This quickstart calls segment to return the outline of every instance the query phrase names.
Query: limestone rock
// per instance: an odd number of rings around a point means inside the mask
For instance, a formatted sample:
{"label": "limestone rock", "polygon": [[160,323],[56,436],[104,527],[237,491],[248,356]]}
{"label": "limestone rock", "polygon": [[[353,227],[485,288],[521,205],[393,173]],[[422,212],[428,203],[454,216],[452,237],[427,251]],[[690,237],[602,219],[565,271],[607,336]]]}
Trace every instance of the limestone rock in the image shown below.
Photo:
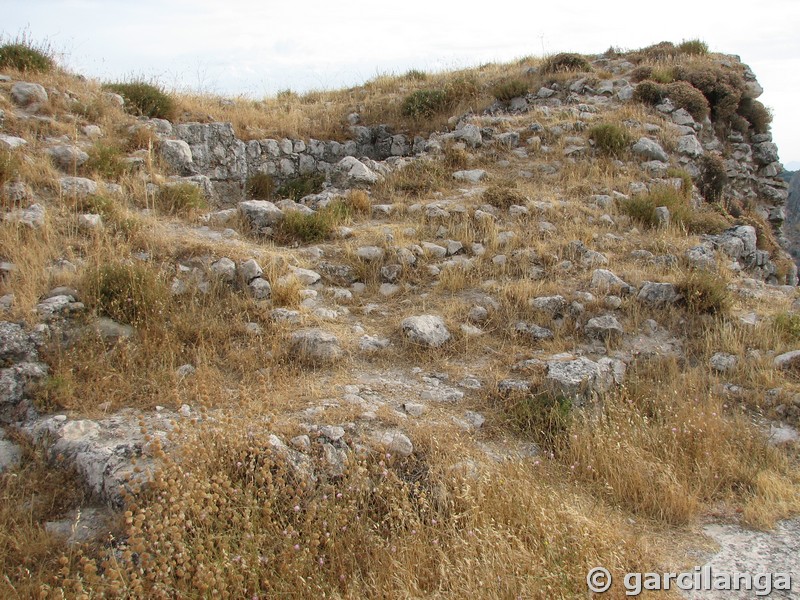
{"label": "limestone rock", "polygon": [[433,348],[441,346],[451,339],[451,335],[441,317],[433,315],[410,316],[401,322],[401,328],[407,339],[414,343]]}
{"label": "limestone rock", "polygon": [[632,149],[634,153],[648,160],[656,160],[668,163],[669,161],[669,156],[658,143],[646,137],[642,137],[633,145]]}
{"label": "limestone rock", "polygon": [[371,170],[362,162],[352,156],[346,156],[337,163],[333,168],[331,175],[331,182],[338,187],[348,188],[374,184],[379,180],[379,176]]}
{"label": "limestone rock", "polygon": [[48,149],[47,152],[54,164],[64,171],[69,172],[84,164],[89,159],[89,155],[78,147],[70,145],[60,145]]}
{"label": "limestone rock", "polygon": [[642,286],[637,297],[639,301],[652,307],[659,308],[665,307],[678,301],[681,297],[674,285],[669,283],[660,283],[645,281]]}
{"label": "limestone rock", "polygon": [[342,357],[343,352],[338,339],[334,334],[317,328],[310,328],[296,331],[290,336],[290,350],[296,357],[314,364],[322,364],[332,362]]}
{"label": "limestone rock", "polygon": [[48,100],[48,95],[44,87],[38,84],[25,82],[17,82],[12,86],[11,93],[11,97],[14,103],[20,106],[25,107],[35,104],[46,103]]}
{"label": "limestone rock", "polygon": [[604,316],[595,317],[589,320],[585,325],[584,330],[588,337],[602,341],[618,338],[624,334],[624,329],[617,319],[612,315],[602,315]]}
{"label": "limestone rock", "polygon": [[238,203],[238,210],[243,220],[249,227],[255,231],[259,231],[273,226],[279,223],[284,217],[284,213],[271,202],[263,200],[249,200]]}
{"label": "limestone rock", "polygon": [[159,143],[158,150],[161,157],[172,172],[182,174],[191,172],[193,161],[191,148],[187,142],[183,140],[164,140]]}

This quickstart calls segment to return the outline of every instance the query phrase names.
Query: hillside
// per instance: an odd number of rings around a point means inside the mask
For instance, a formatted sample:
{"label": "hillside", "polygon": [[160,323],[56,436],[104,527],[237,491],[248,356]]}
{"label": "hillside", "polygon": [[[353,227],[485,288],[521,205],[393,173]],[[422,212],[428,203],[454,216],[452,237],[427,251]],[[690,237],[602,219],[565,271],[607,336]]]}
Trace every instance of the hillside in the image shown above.
{"label": "hillside", "polygon": [[[288,91],[263,101],[169,94],[144,82],[101,85],[46,63],[15,70],[0,48],[0,182],[4,215],[0,227],[0,465],[2,598],[334,597],[583,598],[588,570],[602,564],[621,582],[624,572],[692,570],[698,560],[725,569],[726,545],[718,552],[701,531],[734,531],[739,541],[759,534],[776,548],[797,548],[795,521],[761,534],[800,510],[797,429],[800,418],[800,322],[796,266],[784,248],[788,190],[754,73],[736,57],[711,53],[698,41],[595,56],[559,55],[447,73],[383,76],[352,89],[298,95]],[[795,551],[774,550],[770,569],[796,571]]]}

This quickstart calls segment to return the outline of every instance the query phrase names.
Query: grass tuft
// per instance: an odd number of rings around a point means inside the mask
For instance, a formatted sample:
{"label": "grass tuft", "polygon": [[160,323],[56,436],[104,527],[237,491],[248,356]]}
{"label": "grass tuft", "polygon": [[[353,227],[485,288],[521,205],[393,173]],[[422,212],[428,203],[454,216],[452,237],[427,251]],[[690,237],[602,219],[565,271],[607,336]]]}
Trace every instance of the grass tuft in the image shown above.
{"label": "grass tuft", "polygon": [[166,93],[161,86],[140,80],[134,80],[129,82],[120,82],[105,84],[105,88],[122,96],[125,100],[125,109],[132,114],[154,118],[173,120],[177,117],[177,107],[172,97]]}

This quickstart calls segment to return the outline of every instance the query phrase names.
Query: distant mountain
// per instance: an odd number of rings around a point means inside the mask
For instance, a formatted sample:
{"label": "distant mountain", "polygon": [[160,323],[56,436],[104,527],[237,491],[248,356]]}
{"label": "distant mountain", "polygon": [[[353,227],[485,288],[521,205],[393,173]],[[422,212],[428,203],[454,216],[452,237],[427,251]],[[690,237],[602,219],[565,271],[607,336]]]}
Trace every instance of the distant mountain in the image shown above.
{"label": "distant mountain", "polygon": [[778,176],[788,183],[791,183],[792,178],[800,171],[793,171],[785,170]]}

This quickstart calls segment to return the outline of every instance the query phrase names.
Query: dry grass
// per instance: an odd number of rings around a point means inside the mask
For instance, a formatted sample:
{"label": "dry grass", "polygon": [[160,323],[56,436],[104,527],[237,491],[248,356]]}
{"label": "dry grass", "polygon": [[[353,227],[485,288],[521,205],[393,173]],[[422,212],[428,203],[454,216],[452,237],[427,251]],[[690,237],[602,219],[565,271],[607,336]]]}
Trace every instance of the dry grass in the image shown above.
{"label": "dry grass", "polygon": [[[134,338],[111,345],[91,334],[42,351],[52,373],[35,394],[39,409],[89,418],[122,408],[191,405],[214,417],[175,433],[175,444],[152,486],[128,498],[126,522],[114,545],[65,550],[43,532],[42,523],[84,500],[70,473],[46,467],[40,451],[27,447],[23,469],[0,476],[0,560],[2,597],[284,597],[584,597],[587,568],[601,563],[617,574],[668,564],[670,541],[689,534],[699,518],[724,510],[759,528],[800,510],[796,451],[768,447],[753,420],[768,411],[762,392],[781,386],[786,395],[800,391],[798,380],[774,369],[769,352],[793,349],[800,334],[788,299],[771,304],[735,297],[726,285],[733,275],[702,279],[678,266],[661,269],[628,256],[634,248],[679,255],[699,241],[693,234],[716,231],[734,220],[722,210],[699,213],[688,207],[689,189],[647,196],[641,218],[593,205],[588,196],[622,190],[645,177],[635,165],[616,163],[628,140],[609,144],[609,155],[561,159],[564,139],[542,132],[550,156],[531,145],[526,159],[513,153],[446,144],[440,157],[395,171],[370,192],[354,190],[311,218],[290,218],[276,238],[208,240],[190,228],[196,209],[193,198],[153,196],[145,182],[165,183],[153,133],[104,98],[99,86],[56,70],[36,78],[47,87],[75,90],[78,100],[54,97],[44,109],[51,122],[17,119],[7,110],[5,131],[32,140],[0,174],[31,184],[49,211],[46,226],[35,231],[6,223],[0,224],[0,258],[18,267],[0,286],[16,298],[9,318],[30,321],[37,302],[55,285],[75,286],[87,308],[77,326],[103,314],[135,326]],[[568,82],[580,73],[521,74],[540,61],[525,58],[515,65],[490,65],[449,73],[385,75],[352,89],[229,102],[207,95],[175,95],[181,120],[231,120],[240,138],[348,138],[348,113],[411,134],[443,129],[450,119],[550,81]],[[652,317],[683,340],[686,361],[633,362],[624,386],[579,412],[543,386],[544,369],[513,372],[514,363],[585,347],[581,324],[606,310],[602,295],[556,324],[530,307],[530,298],[586,291],[593,266],[582,265],[571,240],[605,254],[609,268],[634,285],[646,280],[676,282],[688,295],[688,305],[652,310],[627,297],[617,315],[631,333]],[[297,418],[407,428],[417,450],[411,459],[351,452],[346,473],[309,482],[270,451],[268,434],[297,435]],[[491,384],[508,376],[528,378],[534,393],[510,399],[472,392],[458,405],[432,403],[425,419],[412,420],[394,404],[402,389],[364,421],[362,406],[330,402],[340,389],[362,376],[396,373],[412,382],[412,366],[458,381],[466,372]],[[83,173],[118,181],[124,194],[75,199],[60,194],[57,170],[40,156],[44,136],[65,135],[80,141],[80,124],[99,124],[106,135]],[[239,262],[255,256],[272,286],[271,302],[254,302],[240,284],[214,282],[206,293],[194,289],[180,297],[169,293],[177,262],[205,266],[223,255]],[[290,272],[293,266],[315,268],[315,252],[328,262],[350,266],[367,290],[339,303],[351,311],[332,323],[314,312],[313,294]],[[309,374],[287,352],[287,337],[296,326],[271,322],[272,307],[296,308],[302,326],[322,326],[341,337],[345,359]],[[380,297],[381,267],[400,261],[397,247],[461,241],[471,265],[428,270],[441,262],[426,254],[401,267],[396,296]],[[454,337],[435,351],[407,344],[397,328],[402,315],[441,313]],[[642,105],[629,104],[601,115],[611,131],[642,135],[640,124],[656,118]],[[534,459],[494,464],[474,442],[500,446],[537,441],[544,453]],[[446,90],[447,107],[428,119],[403,114],[404,99],[417,91]],[[641,59],[660,80],[669,81],[686,51],[664,48],[644,52]],[[567,109],[546,115],[532,112],[496,129],[576,124],[578,118]],[[468,195],[452,180],[452,171],[477,165],[489,172],[488,190]],[[513,331],[520,319],[552,327],[555,338],[536,344]],[[463,433],[450,419],[469,407],[488,417],[484,429]],[[708,370],[709,357],[720,350],[737,355],[741,363],[724,377]],[[633,232],[630,225],[652,225],[652,208],[668,204],[677,226]],[[354,351],[363,332],[391,339],[392,346],[374,356]],[[460,329],[475,303],[491,307],[474,338]],[[768,224],[744,212],[739,221],[757,226],[759,248],[776,249]],[[103,215],[105,228],[93,233],[78,229],[75,218],[84,211]],[[433,219],[410,205],[463,205],[464,211]],[[119,156],[138,149],[146,159],[141,173],[120,170]],[[747,395],[736,402],[718,394],[721,381],[746,387]],[[355,252],[364,244],[384,248],[383,260],[364,261]],[[751,329],[734,316],[748,309],[770,318]],[[395,204],[391,217],[371,221],[373,202]],[[496,219],[477,221],[473,212],[486,202],[498,207]],[[338,224],[350,226],[354,237],[344,242],[333,235]],[[75,273],[51,269],[59,258],[73,262]],[[561,162],[557,173],[539,173],[556,155]],[[323,448],[315,439],[310,454],[319,466]],[[175,373],[185,363],[197,368],[187,379]],[[510,205],[526,206],[528,215],[510,216]],[[552,223],[555,234],[539,232],[539,221]],[[486,255],[472,256],[474,242],[484,244]],[[692,55],[697,69],[712,58]],[[253,196],[271,196],[267,182]],[[324,303],[334,292],[315,289]],[[588,66],[568,57],[567,68]]]}

